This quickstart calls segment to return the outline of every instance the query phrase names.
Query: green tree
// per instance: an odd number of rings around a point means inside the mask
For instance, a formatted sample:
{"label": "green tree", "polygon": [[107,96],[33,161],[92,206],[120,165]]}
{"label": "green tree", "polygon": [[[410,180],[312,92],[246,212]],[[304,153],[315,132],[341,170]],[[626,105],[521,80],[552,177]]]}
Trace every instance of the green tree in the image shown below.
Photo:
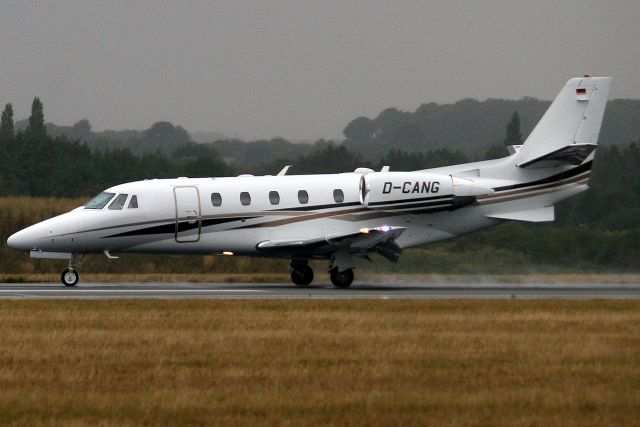
{"label": "green tree", "polygon": [[76,135],[81,136],[86,136],[90,134],[91,132],[91,126],[88,120],[86,119],[82,119],[74,124],[73,126],[73,130]]}
{"label": "green tree", "polygon": [[37,136],[41,136],[46,135],[46,128],[44,122],[43,104],[36,96],[33,101],[31,111],[31,115],[29,118],[29,124],[27,130],[32,134]]}
{"label": "green tree", "polygon": [[446,148],[431,150],[427,152],[410,152],[399,150],[390,150],[378,163],[377,170],[383,166],[390,166],[391,170],[396,171],[411,171],[467,163],[469,160],[464,153],[458,150],[450,150]]}
{"label": "green tree", "polygon": [[374,130],[375,126],[373,121],[368,118],[364,117],[358,117],[350,122],[346,127],[343,132],[344,136],[348,139],[360,143],[367,143],[373,135]]}
{"label": "green tree", "polygon": [[485,154],[484,160],[489,160],[501,158],[508,156],[508,154],[509,154],[504,145],[495,144],[497,145],[492,145],[487,151]]}
{"label": "green tree", "polygon": [[320,174],[331,173],[339,173],[352,171],[359,167],[366,167],[370,166],[367,162],[358,155],[350,151],[343,145],[337,145],[331,141],[327,141],[317,145],[309,155],[301,157],[294,161],[292,170],[294,174],[316,173]]}
{"label": "green tree", "polygon": [[503,143],[506,146],[517,145],[521,145],[523,141],[522,136],[520,132],[520,118],[517,111],[512,114],[512,115],[506,129],[506,134]]}
{"label": "green tree", "polygon": [[187,131],[180,126],[175,126],[169,122],[161,121],[153,124],[150,128],[145,131],[145,138],[152,141],[161,142],[171,141],[172,142],[190,142],[191,138]]}
{"label": "green tree", "polygon": [[7,138],[12,138],[14,134],[13,107],[11,103],[7,103],[3,112],[2,111],[0,126],[0,137]]}

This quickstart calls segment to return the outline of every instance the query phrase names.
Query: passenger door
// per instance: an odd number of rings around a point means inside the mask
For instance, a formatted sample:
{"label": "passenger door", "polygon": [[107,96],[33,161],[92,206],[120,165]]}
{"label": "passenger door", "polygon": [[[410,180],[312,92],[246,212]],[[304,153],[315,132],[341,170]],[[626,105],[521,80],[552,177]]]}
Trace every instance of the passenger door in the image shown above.
{"label": "passenger door", "polygon": [[199,241],[201,229],[201,210],[199,194],[197,187],[191,186],[182,186],[173,188],[174,195],[176,216],[175,217],[176,225],[175,238],[176,242],[182,243]]}

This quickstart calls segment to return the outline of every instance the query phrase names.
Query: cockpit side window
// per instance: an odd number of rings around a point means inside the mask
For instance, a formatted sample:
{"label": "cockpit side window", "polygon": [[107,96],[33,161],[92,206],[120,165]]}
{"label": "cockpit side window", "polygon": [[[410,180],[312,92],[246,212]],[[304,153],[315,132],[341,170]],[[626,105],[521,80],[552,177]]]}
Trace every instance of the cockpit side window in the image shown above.
{"label": "cockpit side window", "polygon": [[138,208],[138,202],[137,197],[138,196],[134,195],[132,196],[127,208],[128,209]]}
{"label": "cockpit side window", "polygon": [[109,201],[115,196],[116,193],[104,192],[99,194],[88,202],[84,207],[87,209],[100,209],[104,208]]}
{"label": "cockpit side window", "polygon": [[128,194],[121,193],[114,200],[108,207],[109,210],[122,210],[124,206],[126,200],[128,196]]}

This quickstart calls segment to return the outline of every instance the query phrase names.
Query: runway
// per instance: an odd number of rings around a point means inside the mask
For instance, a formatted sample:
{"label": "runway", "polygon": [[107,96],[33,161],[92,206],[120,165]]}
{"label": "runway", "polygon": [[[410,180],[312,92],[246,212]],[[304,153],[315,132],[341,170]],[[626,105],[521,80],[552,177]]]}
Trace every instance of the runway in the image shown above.
{"label": "runway", "polygon": [[43,283],[0,284],[0,299],[84,299],[89,300],[112,299],[460,299],[579,299],[598,298],[631,299],[640,298],[640,284],[576,284],[540,283],[532,284],[510,283],[445,283],[441,284],[427,283],[403,283],[385,284],[355,284],[347,289],[338,289],[327,283],[322,283],[308,287],[298,287],[285,283],[84,283],[72,288],[66,288],[60,284]]}

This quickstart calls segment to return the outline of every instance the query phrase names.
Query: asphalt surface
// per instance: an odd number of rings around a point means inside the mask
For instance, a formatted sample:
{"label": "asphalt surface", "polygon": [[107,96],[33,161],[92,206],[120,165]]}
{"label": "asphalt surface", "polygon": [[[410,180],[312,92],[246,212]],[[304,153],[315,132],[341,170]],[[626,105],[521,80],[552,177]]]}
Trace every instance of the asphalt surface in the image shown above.
{"label": "asphalt surface", "polygon": [[39,283],[0,284],[0,299],[217,299],[403,299],[551,299],[555,298],[564,299],[609,298],[619,299],[640,298],[640,284],[576,284],[538,283],[532,284],[510,283],[445,283],[441,284],[427,283],[405,283],[390,284],[368,284],[356,283],[347,289],[338,289],[327,283],[320,283],[304,288],[284,283],[82,283],[70,289],[59,284]]}

